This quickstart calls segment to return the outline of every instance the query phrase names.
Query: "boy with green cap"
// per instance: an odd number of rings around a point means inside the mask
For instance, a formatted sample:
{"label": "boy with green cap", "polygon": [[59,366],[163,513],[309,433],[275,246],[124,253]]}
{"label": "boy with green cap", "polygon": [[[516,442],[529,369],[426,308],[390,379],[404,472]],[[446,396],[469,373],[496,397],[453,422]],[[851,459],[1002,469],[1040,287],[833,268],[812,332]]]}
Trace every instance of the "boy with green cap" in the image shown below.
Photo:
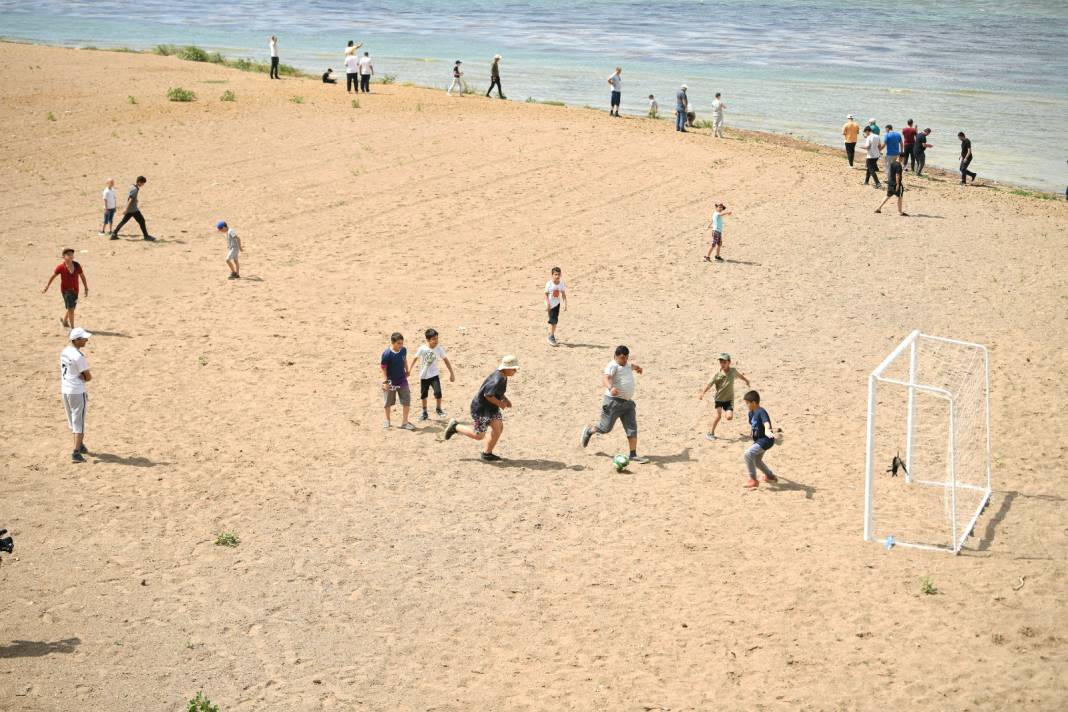
{"label": "boy with green cap", "polygon": [[703,400],[704,396],[710,389],[715,388],[714,402],[715,406],[715,416],[711,425],[711,429],[706,435],[706,440],[716,440],[715,430],[725,412],[727,421],[733,420],[734,381],[736,377],[742,379],[748,389],[751,385],[747,377],[731,365],[731,354],[723,352],[719,356],[719,369],[699,394],[699,400]]}

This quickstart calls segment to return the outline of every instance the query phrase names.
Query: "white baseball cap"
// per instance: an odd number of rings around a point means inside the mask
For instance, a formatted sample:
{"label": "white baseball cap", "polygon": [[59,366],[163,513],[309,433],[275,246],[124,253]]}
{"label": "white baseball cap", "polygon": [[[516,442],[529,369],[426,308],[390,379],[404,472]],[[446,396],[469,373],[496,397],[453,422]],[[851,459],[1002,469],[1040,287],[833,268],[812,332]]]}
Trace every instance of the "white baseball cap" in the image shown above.
{"label": "white baseball cap", "polygon": [[512,355],[506,355],[502,357],[500,364],[497,368],[497,370],[514,369],[519,369],[519,362],[516,356]]}
{"label": "white baseball cap", "polygon": [[850,114],[847,117],[847,119],[852,120],[854,119],[854,115]]}
{"label": "white baseball cap", "polygon": [[681,87],[682,90],[687,90],[688,88],[686,84],[682,84]]}
{"label": "white baseball cap", "polygon": [[69,340],[73,341],[77,339],[89,339],[92,335],[91,333],[80,327],[75,327],[70,331],[69,336]]}
{"label": "white baseball cap", "polygon": [[496,54],[494,57],[495,60],[498,60],[502,59],[501,55],[500,54]]}

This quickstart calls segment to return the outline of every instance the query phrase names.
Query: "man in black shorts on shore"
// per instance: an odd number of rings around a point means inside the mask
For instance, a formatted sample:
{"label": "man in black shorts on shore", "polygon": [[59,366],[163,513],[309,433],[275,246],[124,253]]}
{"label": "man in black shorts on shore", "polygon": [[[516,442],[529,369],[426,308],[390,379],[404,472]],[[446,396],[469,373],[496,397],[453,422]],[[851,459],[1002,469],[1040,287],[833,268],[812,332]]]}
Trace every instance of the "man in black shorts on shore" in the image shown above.
{"label": "man in black shorts on shore", "polygon": [[903,194],[904,190],[903,181],[903,175],[904,173],[901,155],[897,155],[890,163],[888,168],[887,185],[887,196],[876,210],[875,213],[881,213],[881,208],[890,200],[896,196],[897,200],[897,205],[900,216],[909,216],[903,210]]}

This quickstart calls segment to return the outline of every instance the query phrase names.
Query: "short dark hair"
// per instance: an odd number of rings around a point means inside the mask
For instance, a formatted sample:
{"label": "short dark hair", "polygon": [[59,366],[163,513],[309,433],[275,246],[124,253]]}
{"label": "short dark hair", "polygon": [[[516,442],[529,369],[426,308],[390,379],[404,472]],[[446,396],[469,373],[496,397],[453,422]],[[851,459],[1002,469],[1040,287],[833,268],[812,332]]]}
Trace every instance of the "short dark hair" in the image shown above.
{"label": "short dark hair", "polygon": [[399,332],[392,332],[390,339],[391,343],[395,343],[404,339],[403,335]]}
{"label": "short dark hair", "polygon": [[615,350],[615,356],[621,356],[619,355],[629,356],[629,350],[627,346],[623,345],[619,345]]}
{"label": "short dark hair", "polygon": [[911,118],[907,120],[907,124],[908,126],[912,126],[913,124],[913,118],[912,120]]}
{"label": "short dark hair", "polygon": [[138,176],[135,182],[136,183],[147,183],[147,179],[143,176]]}
{"label": "short dark hair", "polygon": [[754,390],[749,390],[743,397],[743,401],[759,404],[760,402],[760,396],[758,392]]}
{"label": "short dark hair", "polygon": [[888,130],[892,130],[893,128],[893,126],[889,123],[885,125],[885,129]]}
{"label": "short dark hair", "polygon": [[551,268],[551,274],[562,274],[561,268],[557,266],[555,266]]}
{"label": "short dark hair", "polygon": [[425,331],[424,335],[427,340],[438,336],[438,332],[433,328],[429,328]]}
{"label": "short dark hair", "polygon": [[958,137],[965,137],[965,133],[962,131],[961,131],[957,133]]}
{"label": "short dark hair", "polygon": [[870,125],[866,125],[863,129],[864,132],[867,133],[871,133],[871,130]]}
{"label": "short dark hair", "polygon": [[720,92],[716,92],[715,95],[716,98],[719,98],[721,96]]}
{"label": "short dark hair", "polygon": [[73,255],[76,251],[72,248],[67,248],[62,251],[62,255],[66,255],[69,254]]}

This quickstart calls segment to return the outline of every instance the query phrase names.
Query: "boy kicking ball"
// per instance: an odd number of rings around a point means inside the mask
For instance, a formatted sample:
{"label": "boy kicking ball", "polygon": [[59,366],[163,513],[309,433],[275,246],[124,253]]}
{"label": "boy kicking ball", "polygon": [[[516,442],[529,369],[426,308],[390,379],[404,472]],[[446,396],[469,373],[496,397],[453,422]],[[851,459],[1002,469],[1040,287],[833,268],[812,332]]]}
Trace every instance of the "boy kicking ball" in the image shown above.
{"label": "boy kicking ball", "polygon": [[710,226],[712,230],[712,240],[704,261],[711,261],[712,252],[715,251],[715,261],[724,262],[723,258],[720,255],[723,233],[723,216],[732,214],[723,203],[717,203],[714,210],[711,221]]}
{"label": "boy kicking ball", "polygon": [[551,271],[551,278],[546,284],[545,289],[546,307],[548,314],[549,334],[547,338],[549,344],[553,346],[557,345],[555,333],[561,307],[566,311],[567,307],[567,300],[566,287],[561,280],[561,268],[553,267]]}
{"label": "boy kicking ball", "polygon": [[744,381],[747,388],[751,385],[747,377],[732,366],[730,354],[722,352],[719,356],[720,370],[713,376],[699,396],[699,400],[703,400],[704,396],[710,389],[715,388],[714,402],[715,408],[715,416],[712,422],[710,431],[706,435],[706,439],[711,441],[716,439],[715,430],[725,412],[727,421],[733,420],[734,378],[740,378]]}
{"label": "boy kicking ball", "polygon": [[226,260],[227,264],[231,271],[231,273],[228,279],[240,279],[239,253],[241,252],[241,242],[235,230],[229,228],[225,221],[219,221],[216,226],[218,231],[226,233],[228,250]]}
{"label": "boy kicking ball", "polygon": [[515,375],[519,367],[518,359],[511,355],[505,355],[495,370],[484,381],[471,404],[472,426],[460,425],[456,419],[450,420],[444,432],[444,440],[448,440],[458,433],[476,441],[484,440],[488,429],[490,436],[481,455],[482,461],[493,462],[502,460],[493,451],[503,431],[503,416],[500,410],[512,407],[512,403],[505,395],[509,378]]}
{"label": "boy kicking ball", "polygon": [[649,462],[648,458],[637,455],[637,432],[636,407],[634,402],[635,382],[633,373],[643,374],[643,370],[640,366],[629,362],[629,350],[627,346],[621,345],[616,348],[613,360],[608,363],[603,372],[603,381],[606,389],[602,399],[602,408],[600,420],[597,424],[591,423],[584,428],[581,439],[581,444],[584,449],[594,434],[606,434],[612,430],[616,421],[621,419],[628,442],[630,461],[642,464]]}
{"label": "boy kicking ball", "polygon": [[759,469],[764,475],[764,481],[768,483],[774,483],[779,480],[763,461],[764,454],[774,446],[774,437],[769,414],[760,404],[760,397],[758,392],[750,390],[743,397],[749,412],[750,433],[753,443],[745,452],[744,457],[748,472],[748,479],[745,489],[755,489],[759,486],[756,477],[756,470]]}

